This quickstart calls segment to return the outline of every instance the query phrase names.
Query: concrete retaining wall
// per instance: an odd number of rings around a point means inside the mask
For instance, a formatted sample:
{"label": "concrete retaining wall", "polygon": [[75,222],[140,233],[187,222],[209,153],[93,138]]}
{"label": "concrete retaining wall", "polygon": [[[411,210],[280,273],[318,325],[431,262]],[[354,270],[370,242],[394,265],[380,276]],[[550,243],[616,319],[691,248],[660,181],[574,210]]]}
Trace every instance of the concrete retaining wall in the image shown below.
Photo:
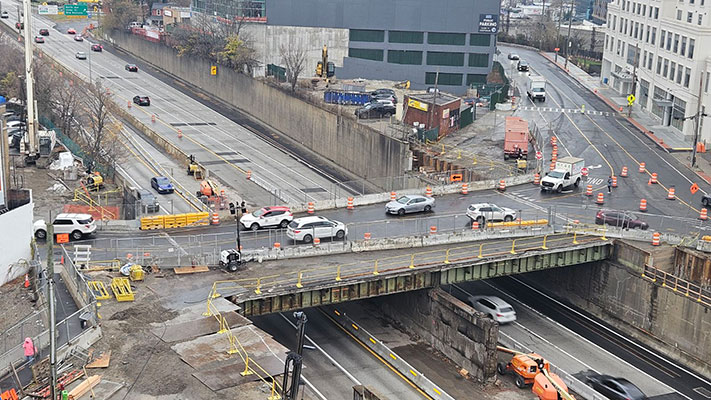
{"label": "concrete retaining wall", "polygon": [[359,123],[350,115],[341,115],[293,96],[280,89],[225,67],[220,67],[217,76],[210,75],[210,63],[201,59],[177,56],[177,52],[164,45],[143,40],[135,36],[114,30],[108,40],[116,47],[132,54],[174,77],[198,88],[234,107],[242,110],[253,119],[288,138],[291,145],[312,151],[345,177],[371,178],[402,175],[409,167],[410,152],[408,143],[397,140]]}
{"label": "concrete retaining wall", "polygon": [[404,326],[407,331],[420,337],[427,343],[445,355],[455,363],[468,371],[477,381],[489,383],[494,381],[496,374],[498,324],[439,288],[429,290],[422,290],[382,297],[378,298],[378,305],[386,316],[395,320]]}
{"label": "concrete retaining wall", "polygon": [[[711,376],[711,338],[708,334],[711,324],[711,315],[705,307],[695,301],[643,278],[637,270],[612,262],[605,262],[592,266],[577,266],[527,274],[534,283],[546,288],[556,296],[581,308],[614,325],[625,333],[658,350],[670,357],[697,370],[707,376]],[[618,244],[615,254],[624,256],[624,262],[629,264],[631,259],[641,261],[647,256],[645,252],[638,250],[638,256],[633,256],[634,248],[623,244]]]}

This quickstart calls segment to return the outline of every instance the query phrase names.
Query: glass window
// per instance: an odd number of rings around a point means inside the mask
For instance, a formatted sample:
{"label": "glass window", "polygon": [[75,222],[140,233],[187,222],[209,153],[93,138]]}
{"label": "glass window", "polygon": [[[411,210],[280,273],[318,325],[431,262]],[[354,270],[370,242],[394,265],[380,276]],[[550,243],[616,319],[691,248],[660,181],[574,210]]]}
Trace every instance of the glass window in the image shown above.
{"label": "glass window", "polygon": [[427,65],[455,66],[464,66],[464,53],[441,52],[437,52],[427,51]]}
{"label": "glass window", "polygon": [[626,60],[628,64],[633,65],[636,63],[637,59],[637,51],[636,47],[628,46],[627,56]]}
{"label": "glass window", "polygon": [[679,34],[674,34],[673,51],[675,53],[679,52],[678,51],[679,38]]}
{"label": "glass window", "polygon": [[646,28],[645,42],[648,43],[649,43],[650,35],[650,27],[648,24]]}
{"label": "glass window", "polygon": [[648,61],[647,66],[648,70],[650,70],[651,72],[653,65],[653,54],[650,52],[649,51],[648,57]]}
{"label": "glass window", "polygon": [[667,40],[666,49],[667,51],[671,51],[672,45],[672,36],[671,32],[668,32],[667,36]]}
{"label": "glass window", "polygon": [[638,38],[639,24],[638,22],[635,22],[634,27],[634,32],[633,36],[636,40]]}
{"label": "glass window", "polygon": [[694,39],[689,39],[688,57],[691,59],[693,59],[694,55],[695,41]]}
{"label": "glass window", "polygon": [[654,45],[655,45],[656,39],[656,34],[657,28],[655,27],[652,28],[651,39],[651,44]]}
{"label": "glass window", "polygon": [[393,50],[388,50],[388,63],[402,64],[415,65],[422,65],[422,51],[415,51]]}
{"label": "glass window", "polygon": [[678,69],[676,78],[676,82],[677,84],[681,84],[682,83],[682,79],[684,68],[682,65],[678,65]]}
{"label": "glass window", "polygon": [[453,45],[465,45],[466,35],[462,33],[442,33],[428,32],[427,37],[427,44]]}
{"label": "glass window", "polygon": [[687,38],[686,36],[682,36],[681,39],[680,54],[681,56],[685,56],[686,52]]}
{"label": "glass window", "polygon": [[663,48],[664,46],[666,36],[666,32],[665,30],[661,30],[660,43],[660,47]]}
{"label": "glass window", "polygon": [[[690,68],[686,67],[685,69],[684,78],[684,85],[687,89],[689,87],[690,83],[690,76],[691,72]],[[708,79],[706,83],[707,85],[708,88]]]}
{"label": "glass window", "polygon": [[613,16],[612,21],[612,30],[614,31],[616,28],[616,18],[617,20],[616,16]]}
{"label": "glass window", "polygon": [[689,4],[694,4],[695,2],[695,0],[689,0]]}
{"label": "glass window", "polygon": [[[665,100],[667,97],[667,92],[660,88],[655,86],[653,93],[653,99],[660,100]],[[656,102],[652,102],[653,106],[652,111],[657,117],[662,118],[664,114],[664,107],[660,105]]]}
{"label": "glass window", "polygon": [[489,59],[489,54],[483,53],[470,53],[469,56],[469,60],[468,65],[471,67],[488,67]]}
{"label": "glass window", "polygon": [[424,32],[404,31],[388,31],[388,42],[393,43],[411,43],[422,44],[424,39]]}
{"label": "glass window", "polygon": [[687,23],[692,23],[693,17],[693,12],[687,12]]}
{"label": "glass window", "polygon": [[487,75],[485,74],[467,74],[466,79],[466,85],[468,86],[482,84],[486,83],[486,79]]}
{"label": "glass window", "polygon": [[685,113],[686,102],[678,98],[674,98],[672,110],[672,114],[671,125],[678,130],[683,131],[683,126],[685,121],[683,120]]}
{"label": "glass window", "polygon": [[643,109],[647,107],[648,100],[649,86],[649,82],[645,81],[644,79],[640,79],[640,85],[639,94],[640,98],[639,100],[639,104]]}
{"label": "glass window", "polygon": [[491,42],[491,36],[493,35],[485,34],[470,34],[470,45],[473,46],[482,46],[486,47],[490,46]]}
{"label": "glass window", "polygon": [[641,14],[642,16],[646,15],[646,4],[643,4],[642,6],[642,10]]}
{"label": "glass window", "polygon": [[663,71],[662,75],[666,78],[668,75],[669,64],[669,60],[665,59],[664,60],[663,67]]}
{"label": "glass window", "polygon": [[462,84],[463,74],[451,73],[441,73],[437,74],[436,72],[426,72],[425,83],[428,85],[433,85],[437,84],[440,85],[444,85],[461,86]]}
{"label": "glass window", "polygon": [[705,88],[704,90],[707,94],[708,93],[709,85],[709,81],[711,77],[711,73],[707,72],[706,71],[706,75]]}
{"label": "glass window", "polygon": [[674,81],[676,72],[676,63],[672,61],[670,64],[669,75],[669,79],[673,81]]}
{"label": "glass window", "polygon": [[352,42],[384,42],[384,30],[369,30],[349,29],[349,40]]}
{"label": "glass window", "polygon": [[698,15],[698,25],[702,25],[703,16],[700,12]]}
{"label": "glass window", "polygon": [[369,49],[349,48],[348,55],[350,57],[370,60],[379,61],[383,61],[383,50],[377,49]]}
{"label": "glass window", "polygon": [[659,16],[659,7],[655,7],[654,10],[654,19],[657,20]]}
{"label": "glass window", "polygon": [[657,63],[656,74],[658,74],[658,76],[661,72],[662,62],[662,58],[658,56],[657,59]]}

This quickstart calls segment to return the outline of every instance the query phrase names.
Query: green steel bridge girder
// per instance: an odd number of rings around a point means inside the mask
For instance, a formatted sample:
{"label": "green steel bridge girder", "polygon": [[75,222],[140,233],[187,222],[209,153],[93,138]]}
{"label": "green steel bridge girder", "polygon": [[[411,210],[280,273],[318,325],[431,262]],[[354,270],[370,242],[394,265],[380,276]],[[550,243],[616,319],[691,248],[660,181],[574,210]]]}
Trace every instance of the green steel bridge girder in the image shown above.
{"label": "green steel bridge girder", "polygon": [[243,300],[235,299],[236,303],[241,306],[244,316],[253,316],[279,312],[283,312],[356,300],[470,281],[479,280],[601,261],[609,258],[612,254],[612,243],[608,241],[601,241],[561,248],[533,251],[492,259],[475,259],[437,265],[394,273],[371,275],[354,280],[325,282],[315,286],[299,288],[295,287],[282,291],[266,293]]}

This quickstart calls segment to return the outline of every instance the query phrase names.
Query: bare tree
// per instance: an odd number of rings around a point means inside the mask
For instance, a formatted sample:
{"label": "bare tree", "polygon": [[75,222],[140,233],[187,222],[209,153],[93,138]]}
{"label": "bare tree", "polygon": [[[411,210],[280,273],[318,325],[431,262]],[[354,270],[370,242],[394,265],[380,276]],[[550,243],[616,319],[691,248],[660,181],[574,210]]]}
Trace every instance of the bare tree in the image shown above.
{"label": "bare tree", "polygon": [[288,46],[280,45],[280,54],[286,69],[286,74],[287,80],[291,85],[292,92],[294,91],[299,77],[306,67],[306,50],[301,46]]}
{"label": "bare tree", "polygon": [[75,84],[71,81],[64,80],[59,82],[54,92],[52,112],[55,118],[55,123],[58,124],[62,132],[66,135],[71,138],[77,120],[80,116],[80,110],[79,91]]}
{"label": "bare tree", "polygon": [[107,88],[104,88],[100,80],[97,80],[95,84],[90,84],[87,89],[87,98],[86,100],[88,125],[86,141],[89,156],[98,161],[107,159],[107,152],[104,148],[110,141],[113,134],[109,128],[110,120],[109,116],[110,112],[109,109],[112,99],[112,95]]}

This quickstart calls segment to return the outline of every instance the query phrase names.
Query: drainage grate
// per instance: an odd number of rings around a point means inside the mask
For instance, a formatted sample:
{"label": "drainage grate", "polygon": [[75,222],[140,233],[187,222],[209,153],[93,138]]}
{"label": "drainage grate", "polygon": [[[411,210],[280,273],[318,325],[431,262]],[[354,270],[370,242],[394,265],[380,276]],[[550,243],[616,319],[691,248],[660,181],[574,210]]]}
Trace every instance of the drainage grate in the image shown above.
{"label": "drainage grate", "polygon": [[105,76],[101,78],[110,79],[118,79],[121,77],[117,76]]}
{"label": "drainage grate", "polygon": [[214,126],[217,124],[213,122],[188,122],[186,123],[170,123],[170,125],[175,127],[190,126],[194,127],[195,126]]}
{"label": "drainage grate", "polygon": [[319,187],[315,188],[306,188],[302,189],[302,192],[307,193],[315,193],[326,192],[326,189]]}
{"label": "drainage grate", "polygon": [[708,399],[711,399],[711,391],[710,391],[703,387],[696,387],[698,388],[694,388],[693,390]]}

